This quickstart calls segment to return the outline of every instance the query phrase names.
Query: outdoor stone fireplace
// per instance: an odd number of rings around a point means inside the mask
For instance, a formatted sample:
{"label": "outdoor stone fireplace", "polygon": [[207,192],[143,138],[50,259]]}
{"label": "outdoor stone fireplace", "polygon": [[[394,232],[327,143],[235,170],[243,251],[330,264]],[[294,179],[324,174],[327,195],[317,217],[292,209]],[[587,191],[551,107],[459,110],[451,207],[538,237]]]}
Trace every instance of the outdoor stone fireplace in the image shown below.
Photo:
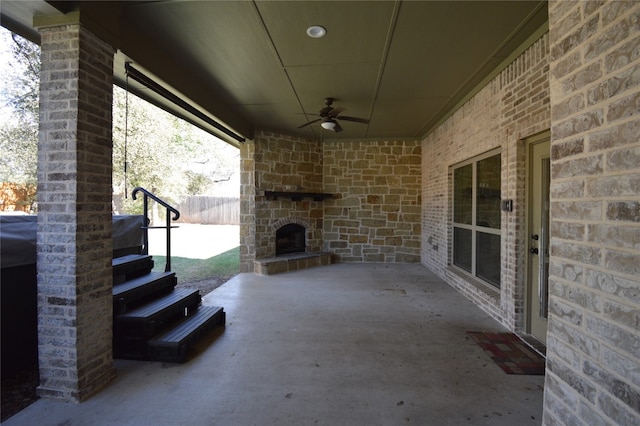
{"label": "outdoor stone fireplace", "polygon": [[[254,139],[241,144],[241,272],[260,272],[262,266],[272,261],[318,255],[328,251],[338,262],[419,262],[421,249],[421,196],[423,189],[421,182],[421,143],[417,141],[318,141],[294,137],[262,130]],[[305,227],[305,252],[276,253],[276,230],[291,222]]]}

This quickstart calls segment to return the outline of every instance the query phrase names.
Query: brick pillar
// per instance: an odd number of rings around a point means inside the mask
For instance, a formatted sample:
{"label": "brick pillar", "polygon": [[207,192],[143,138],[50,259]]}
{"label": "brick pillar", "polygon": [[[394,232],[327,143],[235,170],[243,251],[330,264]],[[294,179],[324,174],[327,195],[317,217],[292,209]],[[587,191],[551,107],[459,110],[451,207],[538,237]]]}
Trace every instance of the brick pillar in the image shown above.
{"label": "brick pillar", "polygon": [[549,13],[551,112],[551,163],[550,286],[547,362],[544,391],[543,425],[573,424],[590,425],[640,425],[640,119],[640,1],[549,1]]}
{"label": "brick pillar", "polygon": [[256,257],[256,228],[255,201],[256,195],[255,172],[256,163],[255,160],[255,141],[249,141],[240,145],[241,161],[241,182],[240,205],[240,272],[254,272],[254,261]]}
{"label": "brick pillar", "polygon": [[40,371],[39,396],[78,402],[91,396],[116,376],[112,360],[112,274],[111,270],[112,248],[111,220],[112,176],[112,86],[114,49],[96,37],[79,23],[39,28],[42,40],[38,172],[38,235],[37,240],[39,365]]}

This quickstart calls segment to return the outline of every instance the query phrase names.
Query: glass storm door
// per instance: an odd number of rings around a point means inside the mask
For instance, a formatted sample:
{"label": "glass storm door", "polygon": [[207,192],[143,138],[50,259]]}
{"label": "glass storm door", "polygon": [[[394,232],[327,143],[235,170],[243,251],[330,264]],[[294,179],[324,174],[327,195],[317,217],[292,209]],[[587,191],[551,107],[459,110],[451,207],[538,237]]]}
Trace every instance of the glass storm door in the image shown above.
{"label": "glass storm door", "polygon": [[546,345],[548,306],[549,247],[549,199],[550,177],[550,144],[548,137],[541,142],[531,144],[529,154],[529,192],[528,263],[527,308],[528,332],[540,341]]}

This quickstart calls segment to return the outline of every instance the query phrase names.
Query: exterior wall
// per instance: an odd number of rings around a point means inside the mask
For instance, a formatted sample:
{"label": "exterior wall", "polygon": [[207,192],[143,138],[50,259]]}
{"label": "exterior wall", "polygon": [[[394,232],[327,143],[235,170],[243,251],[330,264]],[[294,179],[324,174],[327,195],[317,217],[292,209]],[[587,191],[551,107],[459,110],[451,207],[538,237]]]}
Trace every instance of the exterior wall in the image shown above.
{"label": "exterior wall", "polygon": [[[422,142],[422,242],[421,259],[422,263],[511,330],[518,331],[524,327],[525,251],[527,247],[525,190],[527,137],[541,133],[550,128],[550,116],[548,74],[548,36],[544,35],[475,95]],[[452,181],[451,166],[496,148],[501,148],[502,162],[502,199],[514,199],[514,211],[502,213],[501,221],[502,239],[501,247],[502,265],[500,290],[470,278],[451,267]]]}
{"label": "exterior wall", "polygon": [[112,361],[112,246],[111,189],[112,155],[111,124],[113,49],[95,37],[79,24],[40,28],[42,40],[39,143],[38,150],[38,224],[37,243],[39,355],[40,377],[39,396],[75,401],[85,400],[116,376]]}
{"label": "exterior wall", "polygon": [[324,165],[324,191],[335,195],[334,199],[324,201],[324,249],[336,255],[338,261],[349,262],[419,262],[420,244],[420,212],[421,198],[420,187],[421,147],[419,142],[381,141],[323,142]]}
{"label": "exterior wall", "polygon": [[550,25],[550,72],[552,107],[550,318],[548,340],[544,424],[594,424],[640,425],[640,335],[638,326],[640,315],[640,77],[640,3],[636,1],[620,2],[579,2],[551,1],[549,5]]}

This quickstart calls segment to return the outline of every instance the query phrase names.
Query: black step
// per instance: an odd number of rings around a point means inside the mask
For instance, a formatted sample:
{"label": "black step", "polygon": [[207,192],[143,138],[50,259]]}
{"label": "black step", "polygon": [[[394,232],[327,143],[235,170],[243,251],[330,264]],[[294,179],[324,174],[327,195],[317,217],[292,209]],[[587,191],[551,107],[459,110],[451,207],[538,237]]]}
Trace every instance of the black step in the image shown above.
{"label": "black step", "polygon": [[170,323],[178,320],[197,308],[201,301],[201,295],[197,289],[178,288],[168,294],[118,316],[114,319],[114,358],[147,359],[147,340],[159,332]]}
{"label": "black step", "polygon": [[113,277],[113,281],[114,285],[122,283],[130,279],[148,274],[154,268],[154,261],[150,255],[132,254],[112,259]]}
{"label": "black step", "polygon": [[142,304],[172,291],[176,284],[175,272],[152,272],[144,276],[136,278],[114,286],[112,290],[113,298],[114,317]]}
{"label": "black step", "polygon": [[213,328],[218,325],[224,325],[225,321],[225,313],[222,307],[201,306],[191,315],[185,318],[168,331],[160,334],[149,341],[149,359],[153,361],[172,362],[182,363],[185,362],[188,349],[198,338]]}

